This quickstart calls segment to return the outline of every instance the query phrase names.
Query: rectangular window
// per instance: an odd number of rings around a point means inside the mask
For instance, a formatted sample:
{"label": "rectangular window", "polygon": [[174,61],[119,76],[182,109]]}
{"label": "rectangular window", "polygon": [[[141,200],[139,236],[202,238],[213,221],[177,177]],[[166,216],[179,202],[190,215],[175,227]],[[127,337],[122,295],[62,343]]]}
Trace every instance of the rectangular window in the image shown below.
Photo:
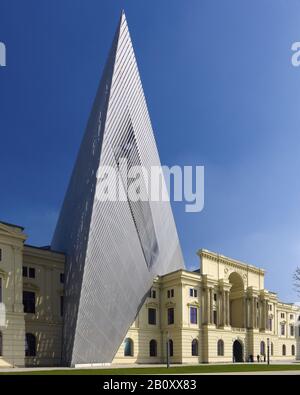
{"label": "rectangular window", "polygon": [[269,304],[269,311],[272,311],[272,306],[273,305]]}
{"label": "rectangular window", "polygon": [[35,314],[35,293],[33,292],[27,291],[23,291],[23,298],[24,312],[27,313]]}
{"label": "rectangular window", "polygon": [[31,278],[35,278],[35,268],[29,268],[29,277]]}
{"label": "rectangular window", "polygon": [[63,284],[64,284],[64,273],[60,273],[60,283]]}
{"label": "rectangular window", "polygon": [[217,295],[218,294],[214,293],[214,301],[217,301]]}
{"label": "rectangular window", "polygon": [[2,278],[0,278],[0,303],[2,303]]}
{"label": "rectangular window", "polygon": [[271,317],[270,319],[269,317],[269,330],[272,331],[272,322],[273,322]]}
{"label": "rectangular window", "polygon": [[193,297],[193,288],[190,288],[190,297]]}
{"label": "rectangular window", "polygon": [[152,292],[152,298],[155,299],[156,299],[156,292],[154,289]]}
{"label": "rectangular window", "polygon": [[22,272],[23,277],[27,277],[28,275],[28,269],[25,265],[24,267],[23,265]]}
{"label": "rectangular window", "polygon": [[174,297],[174,289],[170,289],[172,290],[168,290],[167,293],[167,297],[170,298]]}
{"label": "rectangular window", "polygon": [[190,323],[193,324],[197,324],[197,308],[195,307],[191,307],[190,310]]}
{"label": "rectangular window", "polygon": [[213,312],[213,322],[216,326],[217,324],[217,312],[215,309]]}
{"label": "rectangular window", "polygon": [[171,289],[171,297],[174,297],[174,289]]}
{"label": "rectangular window", "polygon": [[285,318],[285,314],[283,313],[281,313],[281,318]]}
{"label": "rectangular window", "polygon": [[294,315],[292,313],[290,316],[290,320],[293,320],[294,319]]}
{"label": "rectangular window", "polygon": [[174,324],[174,308],[168,308],[168,325],[170,325]]}
{"label": "rectangular window", "polygon": [[294,337],[294,326],[292,325],[290,325],[290,336],[293,337]]}
{"label": "rectangular window", "polygon": [[148,311],[148,323],[151,325],[156,325],[156,309],[154,308],[149,308]]}
{"label": "rectangular window", "polygon": [[0,247],[0,263],[2,260],[2,249]]}
{"label": "rectangular window", "polygon": [[64,297],[62,296],[60,296],[60,316],[63,317],[63,311],[64,311],[63,307]]}
{"label": "rectangular window", "polygon": [[281,334],[282,336],[285,335],[285,324],[281,324]]}

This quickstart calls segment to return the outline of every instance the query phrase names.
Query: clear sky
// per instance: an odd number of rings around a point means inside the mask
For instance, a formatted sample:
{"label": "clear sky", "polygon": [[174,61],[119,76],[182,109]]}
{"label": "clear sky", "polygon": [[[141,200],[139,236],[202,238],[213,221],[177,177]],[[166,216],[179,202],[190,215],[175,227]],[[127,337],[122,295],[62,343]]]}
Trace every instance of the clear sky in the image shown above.
{"label": "clear sky", "polygon": [[0,130],[1,134],[0,169],[0,216],[2,220],[25,226],[29,243],[40,245],[49,244],[97,87],[119,17],[121,9],[125,9],[162,163],[168,165],[205,165],[205,209],[199,214],[186,214],[182,202],[172,205],[186,263],[190,269],[198,265],[196,250],[205,248],[266,268],[266,286],[286,301],[298,300],[292,285],[292,272],[300,262],[300,189],[299,180],[300,158],[300,69],[291,65],[291,44],[300,40],[300,2],[296,0],[218,0],[87,0],[0,0],[0,40],[7,46],[7,66],[0,68]]}

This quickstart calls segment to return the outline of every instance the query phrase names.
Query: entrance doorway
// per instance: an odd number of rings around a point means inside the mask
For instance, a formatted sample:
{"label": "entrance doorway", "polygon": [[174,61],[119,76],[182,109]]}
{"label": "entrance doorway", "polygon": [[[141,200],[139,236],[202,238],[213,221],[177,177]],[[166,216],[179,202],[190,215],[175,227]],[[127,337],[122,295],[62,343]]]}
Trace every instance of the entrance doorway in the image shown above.
{"label": "entrance doorway", "polygon": [[239,340],[235,340],[233,344],[233,361],[236,362],[243,362],[243,348],[242,344]]}

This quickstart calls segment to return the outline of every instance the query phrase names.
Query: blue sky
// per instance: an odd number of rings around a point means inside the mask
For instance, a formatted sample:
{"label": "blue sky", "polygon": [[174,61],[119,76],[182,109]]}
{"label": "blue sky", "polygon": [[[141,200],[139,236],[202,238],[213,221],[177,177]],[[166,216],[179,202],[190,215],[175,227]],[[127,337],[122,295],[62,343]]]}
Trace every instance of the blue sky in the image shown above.
{"label": "blue sky", "polygon": [[197,0],[42,0],[0,0],[0,40],[7,46],[7,67],[0,69],[0,124],[1,140],[0,173],[1,180],[0,219],[26,226],[30,244],[43,245],[50,242],[70,174],[121,10],[125,8],[162,163],[168,165],[205,165],[205,209],[199,214],[186,214],[182,203],[173,204],[175,218],[187,267],[194,268],[199,264],[195,252],[202,247],[263,267],[267,271],[266,286],[288,302],[298,300],[292,286],[292,272],[300,262],[299,170],[300,166],[300,69],[291,65],[291,44],[300,40],[300,2],[296,0],[229,0],[225,1]]}

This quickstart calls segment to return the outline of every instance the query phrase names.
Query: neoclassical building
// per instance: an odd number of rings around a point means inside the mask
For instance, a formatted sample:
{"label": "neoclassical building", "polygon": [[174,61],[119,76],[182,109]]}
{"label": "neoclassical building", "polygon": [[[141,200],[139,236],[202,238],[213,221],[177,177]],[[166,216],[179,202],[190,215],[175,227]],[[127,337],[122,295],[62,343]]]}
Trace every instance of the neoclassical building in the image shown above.
{"label": "neoclassical building", "polygon": [[[166,363],[167,341],[171,363],[192,363],[246,361],[251,354],[256,358],[257,354],[266,355],[268,340],[271,360],[292,360],[300,357],[299,340],[299,323],[300,310],[297,306],[280,302],[275,294],[264,289],[264,270],[223,256],[206,250],[200,250],[198,254],[200,259],[200,269],[196,271],[179,270],[156,278],[148,295],[115,356],[113,363]],[[19,366],[61,366],[65,255],[47,248],[38,248],[24,244],[27,237],[22,227],[0,222],[0,367]]]}
{"label": "neoclassical building", "polygon": [[276,294],[264,288],[264,270],[206,250],[200,250],[198,254],[200,259],[200,269],[196,271],[179,270],[156,279],[148,297],[130,329],[113,362],[118,363],[161,363],[166,361],[168,341],[171,362],[178,363],[239,362],[248,361],[251,355],[256,362],[258,354],[263,361],[267,354],[268,343],[270,358],[274,360],[292,360],[300,357],[299,339],[300,308],[294,305],[280,302]]}

